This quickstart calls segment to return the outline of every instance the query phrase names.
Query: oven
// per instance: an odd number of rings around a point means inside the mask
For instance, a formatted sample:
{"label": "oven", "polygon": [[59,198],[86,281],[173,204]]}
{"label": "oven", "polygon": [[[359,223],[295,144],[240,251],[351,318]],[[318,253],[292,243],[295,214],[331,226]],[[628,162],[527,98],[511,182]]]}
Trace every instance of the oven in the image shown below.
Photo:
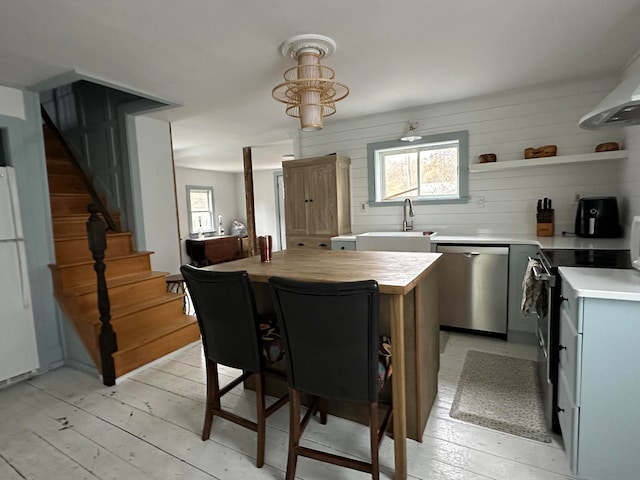
{"label": "oven", "polygon": [[541,249],[538,255],[537,263],[531,271],[535,279],[542,282],[547,294],[546,311],[537,312],[538,362],[539,379],[543,395],[545,414],[548,427],[560,434],[560,429],[557,414],[557,387],[560,343],[559,342],[560,306],[564,299],[561,295],[561,277],[558,273],[558,267],[632,268],[629,250],[587,249]]}
{"label": "oven", "polygon": [[557,273],[557,268],[550,265],[543,255],[539,254],[531,272],[535,280],[541,283],[541,288],[546,289],[546,308],[537,308],[535,313],[537,318],[536,334],[538,346],[537,362],[539,383],[541,388],[545,415],[548,427],[554,431],[560,432],[556,410],[557,396],[558,350],[555,346],[559,344],[559,324],[558,317],[554,313],[554,307],[559,307],[558,302],[560,289],[559,285],[560,279]]}

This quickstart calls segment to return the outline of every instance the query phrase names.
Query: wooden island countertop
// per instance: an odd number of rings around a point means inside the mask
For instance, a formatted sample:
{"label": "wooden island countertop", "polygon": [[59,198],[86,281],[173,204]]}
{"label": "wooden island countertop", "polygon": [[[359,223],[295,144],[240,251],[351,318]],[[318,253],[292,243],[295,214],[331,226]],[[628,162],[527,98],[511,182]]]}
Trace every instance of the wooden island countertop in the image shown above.
{"label": "wooden island countertop", "polygon": [[404,295],[414,288],[427,273],[432,264],[442,255],[438,253],[413,252],[350,251],[344,250],[306,250],[300,249],[274,252],[272,262],[260,262],[260,255],[210,267],[218,271],[227,271],[246,270],[253,281],[266,283],[271,276],[278,276],[309,281],[352,281],[374,279],[379,283],[380,293]]}
{"label": "wooden island countertop", "polygon": [[[380,333],[391,335],[393,348],[393,374],[391,378],[391,396],[394,408],[393,419],[393,429],[396,479],[407,479],[407,437],[420,442],[437,392],[437,379],[439,367],[439,332],[437,280],[439,253],[415,252],[401,252],[292,249],[273,253],[272,262],[260,262],[260,255],[225,263],[213,265],[204,268],[219,271],[247,271],[254,287],[258,309],[264,313],[274,312],[267,280],[274,275],[298,280],[340,282],[373,279],[378,282],[380,293]],[[343,415],[339,415],[351,418],[351,411]]]}

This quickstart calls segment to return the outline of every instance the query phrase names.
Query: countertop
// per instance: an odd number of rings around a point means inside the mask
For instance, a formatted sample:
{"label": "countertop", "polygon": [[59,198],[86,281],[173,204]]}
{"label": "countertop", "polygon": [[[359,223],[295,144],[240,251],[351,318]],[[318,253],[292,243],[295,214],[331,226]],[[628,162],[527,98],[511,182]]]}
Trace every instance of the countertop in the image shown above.
{"label": "countertop", "polygon": [[[227,271],[246,270],[252,281],[266,283],[271,276],[279,276],[308,281],[330,281],[335,282],[374,279],[379,283],[380,293],[405,295],[412,290],[427,273],[442,254],[427,252],[405,252],[361,251],[305,249],[289,249],[273,253],[272,262],[260,262],[260,255],[205,267],[210,270]],[[403,264],[403,269],[397,266]]]}
{"label": "countertop", "polygon": [[[431,237],[431,243],[474,244],[507,244],[512,245],[516,244],[531,245],[536,245],[544,249],[604,249],[625,250],[629,248],[629,241],[625,238],[586,238],[570,236],[539,237],[532,234],[496,234],[474,233],[473,234],[457,235],[449,235],[437,234]],[[354,241],[357,234],[334,237],[331,240],[344,241]]]}
{"label": "countertop", "polygon": [[579,297],[619,300],[634,301],[640,302],[640,271],[632,269],[613,269],[578,267],[559,267],[560,274],[574,289]]}

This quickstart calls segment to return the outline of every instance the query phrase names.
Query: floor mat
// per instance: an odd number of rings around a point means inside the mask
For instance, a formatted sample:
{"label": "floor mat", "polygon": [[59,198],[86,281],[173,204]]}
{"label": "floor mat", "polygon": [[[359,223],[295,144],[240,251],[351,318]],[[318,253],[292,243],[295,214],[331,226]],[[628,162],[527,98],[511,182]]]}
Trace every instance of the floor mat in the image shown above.
{"label": "floor mat", "polygon": [[493,429],[543,442],[551,442],[551,437],[544,420],[544,413],[541,393],[536,372],[536,362],[529,360],[470,350],[467,354],[450,413],[451,417]]}

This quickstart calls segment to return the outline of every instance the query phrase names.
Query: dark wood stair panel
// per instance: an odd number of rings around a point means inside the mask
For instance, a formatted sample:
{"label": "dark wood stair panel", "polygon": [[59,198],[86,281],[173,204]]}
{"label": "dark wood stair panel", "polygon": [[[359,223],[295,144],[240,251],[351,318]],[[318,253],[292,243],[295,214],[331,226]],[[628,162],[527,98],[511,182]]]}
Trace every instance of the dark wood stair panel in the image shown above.
{"label": "dark wood stair panel", "polygon": [[[58,215],[77,214],[86,213],[88,217],[88,205],[93,203],[92,197],[87,193],[77,194],[62,194],[50,193],[50,201],[52,214]],[[105,198],[101,195],[102,204],[106,204]]]}
{"label": "dark wood stair panel", "polygon": [[[115,307],[137,303],[146,301],[159,296],[166,292],[166,276],[165,272],[144,272],[139,274],[114,279],[108,283],[108,289],[110,302],[111,306]],[[67,295],[74,297],[69,300],[73,303],[76,314],[85,316],[98,313],[96,283],[75,288]]]}
{"label": "dark wood stair panel", "polygon": [[178,349],[186,346],[200,339],[200,331],[195,317],[183,315],[182,326],[177,328],[165,331],[159,329],[153,332],[154,336],[147,338],[140,344],[128,346],[120,346],[119,350],[113,355],[116,373],[116,377],[121,376],[163,356],[173,352]]}
{"label": "dark wood stair panel", "polygon": [[52,194],[69,193],[82,194],[87,192],[82,178],[78,175],[73,173],[63,174],[56,174],[48,173],[49,192]]}
{"label": "dark wood stair panel", "polygon": [[[89,248],[87,235],[83,236],[56,238],[54,242],[55,246],[56,262],[59,265],[92,260],[92,253]],[[107,233],[107,248],[105,251],[105,258],[110,258],[129,254],[133,252],[132,241],[132,234],[129,232],[121,233]]]}
{"label": "dark wood stair panel", "polygon": [[[86,223],[90,217],[88,212],[78,214],[56,215],[52,215],[53,225],[53,234],[56,239],[60,238],[86,235]],[[118,213],[111,213],[111,215],[119,229],[120,227],[120,217]]]}
{"label": "dark wood stair panel", "polygon": [[[55,283],[59,289],[64,291],[72,287],[79,285],[84,285],[96,281],[96,274],[93,261],[64,265],[51,265]],[[151,270],[150,261],[149,256],[154,252],[135,252],[131,254],[115,258],[106,258],[105,261],[106,266],[105,275],[107,282],[112,279]]]}

